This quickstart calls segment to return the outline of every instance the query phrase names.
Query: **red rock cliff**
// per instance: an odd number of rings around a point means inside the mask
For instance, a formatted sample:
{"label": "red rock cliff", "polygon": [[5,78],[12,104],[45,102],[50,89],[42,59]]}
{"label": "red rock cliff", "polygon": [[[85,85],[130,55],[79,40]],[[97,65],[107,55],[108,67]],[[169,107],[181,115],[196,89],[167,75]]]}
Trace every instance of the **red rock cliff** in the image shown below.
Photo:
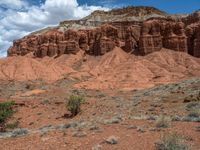
{"label": "red rock cliff", "polygon": [[[33,52],[35,56],[41,58],[45,56],[59,56],[63,54],[75,54],[81,50],[88,54],[97,56],[102,55],[112,50],[116,46],[120,47],[127,52],[133,52],[141,55],[145,55],[165,48],[171,49],[177,51],[187,52],[193,56],[200,57],[200,17],[198,12],[181,19],[177,19],[165,14],[164,12],[160,12],[154,9],[142,7],[140,8],[131,7],[124,9],[114,10],[110,12],[96,12],[89,16],[81,20],[77,21],[64,22],[57,28],[48,30],[44,32],[29,35],[21,39],[14,41],[13,46],[8,51],[8,56],[19,55],[25,55],[31,52]],[[82,28],[74,28],[72,24],[78,24]],[[65,24],[67,24],[70,23],[71,28],[65,28]],[[96,19],[100,15],[102,19],[98,20],[98,24]],[[118,18],[116,22],[112,17]],[[120,14],[122,20],[119,22]],[[110,21],[105,21],[107,17]],[[141,14],[147,15],[142,17]],[[138,20],[136,16],[141,18]],[[125,18],[121,16],[126,16]],[[140,19],[145,18],[147,19]]]}

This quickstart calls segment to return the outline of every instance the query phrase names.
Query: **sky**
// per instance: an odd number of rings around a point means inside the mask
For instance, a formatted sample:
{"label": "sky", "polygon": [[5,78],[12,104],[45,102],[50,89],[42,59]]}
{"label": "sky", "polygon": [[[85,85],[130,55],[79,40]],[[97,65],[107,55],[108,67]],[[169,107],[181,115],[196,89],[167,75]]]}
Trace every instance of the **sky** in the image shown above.
{"label": "sky", "polygon": [[79,19],[88,15],[95,10],[108,10],[114,8],[129,6],[152,6],[164,11],[172,14],[177,13],[190,13],[200,9],[200,0],[0,0],[0,57],[6,56],[6,52],[8,48],[12,45],[13,40],[19,39],[28,34],[34,31],[48,26],[52,26],[56,25],[61,21],[69,19]]}

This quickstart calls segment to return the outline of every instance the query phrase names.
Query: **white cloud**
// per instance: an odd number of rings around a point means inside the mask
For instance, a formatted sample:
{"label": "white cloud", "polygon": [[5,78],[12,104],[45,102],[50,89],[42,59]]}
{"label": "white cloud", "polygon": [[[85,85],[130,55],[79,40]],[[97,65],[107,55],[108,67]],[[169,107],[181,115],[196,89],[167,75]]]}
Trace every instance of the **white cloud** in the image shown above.
{"label": "white cloud", "polygon": [[28,33],[27,32],[18,30],[9,30],[9,32],[3,30],[3,31],[0,32],[4,34],[1,34],[4,36],[1,37],[2,41],[12,41],[14,39],[18,39],[16,38],[24,36]]}
{"label": "white cloud", "polygon": [[[29,6],[29,8],[27,3],[21,0],[1,0],[0,5],[9,5],[9,9],[5,11],[4,12],[1,16],[3,16],[3,17],[0,21],[0,56],[3,50],[4,54],[7,49],[11,44],[13,40],[20,38],[29,33],[35,30],[49,26],[58,24],[61,21],[69,19],[78,19],[86,16],[90,14],[92,11],[101,9],[105,10],[109,10],[108,9],[100,6],[89,6],[85,5],[81,6],[78,4],[77,0],[46,0],[44,4],[42,4],[39,6]],[[14,6],[19,8],[26,7],[23,11],[17,10],[13,10]]]}
{"label": "white cloud", "polygon": [[10,44],[11,46],[11,42],[7,41],[2,41],[1,37],[0,39],[0,57],[5,57],[7,53],[5,50],[6,49],[10,48],[9,47]]}
{"label": "white cloud", "polygon": [[22,0],[1,0],[0,3],[0,5],[6,7],[7,8],[16,9],[20,9],[27,6],[27,2]]}

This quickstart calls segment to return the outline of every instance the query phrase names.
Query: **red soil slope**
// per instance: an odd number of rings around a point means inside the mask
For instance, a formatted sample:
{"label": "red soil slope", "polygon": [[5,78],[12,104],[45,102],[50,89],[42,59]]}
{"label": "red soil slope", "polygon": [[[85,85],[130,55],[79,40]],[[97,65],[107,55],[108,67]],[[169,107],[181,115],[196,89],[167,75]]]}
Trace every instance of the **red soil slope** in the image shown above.
{"label": "red soil slope", "polygon": [[93,56],[84,56],[81,51],[75,55],[63,55],[57,58],[52,58],[46,57],[42,59],[34,58],[30,56],[23,56],[11,57],[5,58],[0,60],[0,79],[3,80],[21,80],[19,81],[41,79],[49,82],[53,82],[63,78],[67,75],[72,78],[76,78],[83,79],[82,77],[87,76],[87,80],[83,80],[75,86],[80,88],[95,89],[116,88],[127,89],[144,88],[153,86],[156,84],[173,82],[179,80],[191,77],[195,77],[200,76],[200,59],[191,56],[185,53],[172,51],[171,50],[163,49],[161,51],[155,52],[146,56],[140,56],[130,55],[121,49],[116,47],[114,50],[102,56],[95,57]]}

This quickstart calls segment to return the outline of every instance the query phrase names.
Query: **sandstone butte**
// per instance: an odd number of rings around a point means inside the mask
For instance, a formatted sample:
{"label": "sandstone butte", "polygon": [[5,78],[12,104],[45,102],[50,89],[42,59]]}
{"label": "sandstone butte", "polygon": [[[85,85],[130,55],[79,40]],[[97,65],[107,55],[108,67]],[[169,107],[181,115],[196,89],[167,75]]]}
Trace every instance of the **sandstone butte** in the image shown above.
{"label": "sandstone butte", "polygon": [[133,53],[139,55],[145,55],[157,51],[159,51],[163,48],[171,49],[177,51],[185,52],[196,57],[200,57],[200,16],[200,12],[197,11],[190,15],[170,15],[166,13],[150,7],[129,7],[121,9],[115,9],[107,12],[101,11],[95,11],[90,15],[80,20],[62,21],[58,27],[39,31],[31,34],[21,39],[14,41],[13,46],[8,51],[8,56],[21,55],[25,55],[33,51],[34,56],[41,58],[45,56],[53,57],[54,56],[59,56],[63,54],[75,54],[81,50],[87,54],[96,56],[104,54],[114,49],[116,46],[122,48],[124,51]]}

